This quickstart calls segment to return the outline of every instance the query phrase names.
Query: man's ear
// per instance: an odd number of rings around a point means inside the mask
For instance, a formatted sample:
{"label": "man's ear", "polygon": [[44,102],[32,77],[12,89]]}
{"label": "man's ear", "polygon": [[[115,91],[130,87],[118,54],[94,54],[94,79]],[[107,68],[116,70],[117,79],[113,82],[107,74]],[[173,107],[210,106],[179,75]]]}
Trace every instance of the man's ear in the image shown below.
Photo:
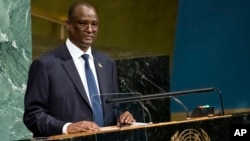
{"label": "man's ear", "polygon": [[71,22],[72,21],[68,20],[66,22],[66,26],[67,30],[70,30]]}

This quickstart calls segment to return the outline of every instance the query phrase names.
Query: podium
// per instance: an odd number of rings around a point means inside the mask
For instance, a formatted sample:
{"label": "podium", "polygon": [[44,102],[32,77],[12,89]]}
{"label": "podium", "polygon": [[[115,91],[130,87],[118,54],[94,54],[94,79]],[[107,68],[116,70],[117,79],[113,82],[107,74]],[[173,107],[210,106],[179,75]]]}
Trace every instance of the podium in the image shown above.
{"label": "podium", "polygon": [[230,121],[233,115],[223,115],[225,116],[205,117],[197,118],[180,121],[175,121],[158,123],[150,124],[138,124],[120,128],[116,126],[104,127],[100,131],[94,132],[84,132],[75,134],[59,135],[49,137],[50,140],[71,141],[168,141],[193,140],[214,141],[221,140],[225,141],[229,140],[229,130],[228,132]]}

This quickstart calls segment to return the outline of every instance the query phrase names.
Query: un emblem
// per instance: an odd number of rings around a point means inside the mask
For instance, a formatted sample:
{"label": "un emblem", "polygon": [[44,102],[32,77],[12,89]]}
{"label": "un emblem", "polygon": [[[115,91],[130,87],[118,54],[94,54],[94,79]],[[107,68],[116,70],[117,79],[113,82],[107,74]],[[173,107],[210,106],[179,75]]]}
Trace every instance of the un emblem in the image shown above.
{"label": "un emblem", "polygon": [[187,130],[183,130],[180,134],[179,132],[178,130],[171,138],[171,141],[210,141],[210,139],[207,133],[202,129],[198,130],[192,129],[185,129]]}

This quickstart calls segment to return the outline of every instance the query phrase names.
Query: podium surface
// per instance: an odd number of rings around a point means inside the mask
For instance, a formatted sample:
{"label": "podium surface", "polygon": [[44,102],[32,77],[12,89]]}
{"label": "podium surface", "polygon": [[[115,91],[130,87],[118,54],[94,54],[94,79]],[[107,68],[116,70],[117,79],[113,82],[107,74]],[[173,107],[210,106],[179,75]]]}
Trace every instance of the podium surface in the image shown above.
{"label": "podium surface", "polygon": [[59,135],[49,137],[50,140],[75,141],[134,141],[154,141],[158,140],[159,141],[163,140],[166,141],[170,141],[185,140],[185,138],[193,138],[193,140],[199,140],[210,141],[222,139],[225,141],[228,140],[229,132],[224,129],[229,129],[229,121],[232,115],[223,115],[225,116],[204,117],[189,119],[181,121],[177,121],[165,122],[150,124],[144,124],[140,123],[129,126],[123,127],[122,128],[115,126],[103,127],[100,131],[94,132],[84,132],[75,134],[71,134]]}

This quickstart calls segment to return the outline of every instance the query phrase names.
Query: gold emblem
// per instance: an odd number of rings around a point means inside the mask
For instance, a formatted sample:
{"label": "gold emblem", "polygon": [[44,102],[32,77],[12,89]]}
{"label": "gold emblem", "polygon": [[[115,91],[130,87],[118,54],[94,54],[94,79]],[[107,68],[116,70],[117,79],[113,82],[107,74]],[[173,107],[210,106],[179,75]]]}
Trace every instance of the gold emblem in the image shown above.
{"label": "gold emblem", "polygon": [[180,134],[178,130],[171,138],[171,141],[210,141],[210,138],[206,132],[202,129],[198,130],[200,131],[193,129],[185,129],[187,130],[183,130]]}

